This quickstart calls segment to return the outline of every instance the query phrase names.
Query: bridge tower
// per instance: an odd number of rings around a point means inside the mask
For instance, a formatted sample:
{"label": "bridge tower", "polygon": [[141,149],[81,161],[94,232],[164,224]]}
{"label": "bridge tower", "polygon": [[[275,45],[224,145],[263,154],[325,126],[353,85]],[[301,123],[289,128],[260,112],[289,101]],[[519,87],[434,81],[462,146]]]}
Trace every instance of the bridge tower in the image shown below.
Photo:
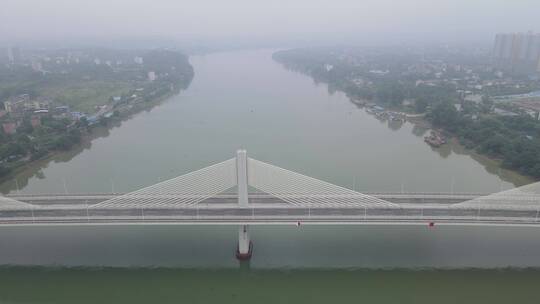
{"label": "bridge tower", "polygon": [[242,207],[248,207],[248,183],[247,160],[247,150],[237,150],[236,163],[237,182],[238,194],[238,204]]}
{"label": "bridge tower", "polygon": [[[236,157],[236,169],[238,196],[238,202],[239,206],[247,208],[249,206],[248,189],[248,185],[247,154],[246,150],[238,150]],[[248,225],[243,225],[239,227],[238,245],[236,253],[236,257],[240,260],[247,260],[251,258],[253,247],[253,245],[250,239],[248,228]]]}

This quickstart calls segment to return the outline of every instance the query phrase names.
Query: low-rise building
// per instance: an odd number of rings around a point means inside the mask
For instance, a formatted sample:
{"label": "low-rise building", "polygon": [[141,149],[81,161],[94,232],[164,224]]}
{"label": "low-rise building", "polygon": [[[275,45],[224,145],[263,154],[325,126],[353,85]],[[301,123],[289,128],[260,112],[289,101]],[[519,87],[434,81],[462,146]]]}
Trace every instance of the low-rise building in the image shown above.
{"label": "low-rise building", "polygon": [[513,112],[498,108],[494,108],[493,112],[497,115],[502,116],[517,116],[518,114]]}
{"label": "low-rise building", "polygon": [[37,99],[31,100],[29,94],[23,94],[11,98],[4,102],[4,107],[6,112],[11,113],[20,113],[24,111],[29,111],[48,110],[51,103],[50,99],[42,97],[38,97]]}
{"label": "low-rise building", "polygon": [[24,103],[25,110],[37,111],[38,110],[48,110],[50,106],[50,100],[46,98],[41,97],[34,100],[29,101]]}
{"label": "low-rise building", "polygon": [[84,117],[86,117],[86,115],[85,114],[81,112],[74,111],[70,113],[71,117],[71,119],[77,121]]}
{"label": "low-rise building", "polygon": [[54,113],[57,114],[64,114],[69,112],[69,106],[58,106],[54,108]]}
{"label": "low-rise building", "polygon": [[40,116],[35,115],[37,116],[32,116],[30,121],[33,128],[37,127],[41,125],[41,120]]}
{"label": "low-rise building", "polygon": [[7,113],[17,113],[21,112],[25,110],[25,103],[29,102],[31,97],[27,94],[23,94],[13,97],[9,98],[8,100],[4,102],[4,107]]}
{"label": "low-rise building", "polygon": [[17,125],[17,123],[12,121],[6,121],[8,122],[3,122],[2,125],[3,131],[4,133],[9,135],[14,134],[16,133]]}
{"label": "low-rise building", "polygon": [[466,96],[465,95],[464,100],[467,101],[472,102],[478,104],[480,104],[482,101],[483,95],[479,94],[470,94]]}

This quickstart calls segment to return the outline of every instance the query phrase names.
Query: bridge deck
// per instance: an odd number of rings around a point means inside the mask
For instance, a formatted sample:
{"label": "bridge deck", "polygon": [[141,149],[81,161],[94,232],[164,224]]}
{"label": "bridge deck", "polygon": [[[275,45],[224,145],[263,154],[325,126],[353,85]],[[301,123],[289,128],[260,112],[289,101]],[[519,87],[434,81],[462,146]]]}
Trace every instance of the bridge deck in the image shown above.
{"label": "bridge deck", "polygon": [[438,225],[517,225],[540,226],[538,210],[503,209],[479,209],[457,208],[452,205],[480,196],[477,194],[400,194],[385,193],[372,195],[396,204],[396,207],[373,208],[366,207],[321,205],[305,206],[295,206],[268,195],[254,194],[250,195],[250,207],[238,207],[236,195],[219,195],[195,205],[170,206],[158,203],[150,207],[116,206],[102,206],[97,204],[120,195],[118,194],[58,195],[16,195],[8,197],[29,204],[20,208],[0,208],[0,225],[123,225],[146,224],[296,224],[412,224],[427,225],[432,222]]}

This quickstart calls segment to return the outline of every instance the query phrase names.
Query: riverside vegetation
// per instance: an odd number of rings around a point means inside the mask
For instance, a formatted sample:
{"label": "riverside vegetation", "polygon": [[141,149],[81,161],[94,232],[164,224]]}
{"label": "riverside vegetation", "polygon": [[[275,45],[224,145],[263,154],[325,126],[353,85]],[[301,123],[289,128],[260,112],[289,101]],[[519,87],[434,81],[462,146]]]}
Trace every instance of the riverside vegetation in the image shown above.
{"label": "riverside vegetation", "polygon": [[372,102],[411,112],[424,113],[427,120],[435,127],[442,129],[458,138],[463,145],[480,153],[501,161],[502,166],[536,178],[540,178],[540,123],[537,110],[522,107],[510,101],[498,102],[495,96],[526,93],[540,89],[540,82],[537,77],[527,75],[505,74],[491,66],[488,54],[462,50],[437,49],[425,51],[404,50],[399,53],[382,49],[352,48],[334,48],[293,49],[274,53],[273,58],[288,68],[311,76],[315,81],[328,84],[330,90],[339,90],[345,92],[354,103]]}
{"label": "riverside vegetation", "polygon": [[154,102],[188,87],[194,75],[193,69],[186,56],[178,52],[169,50],[131,51],[85,49],[81,50],[29,51],[21,62],[0,65],[0,100],[5,110],[0,112],[0,177],[8,175],[14,169],[29,162],[43,158],[55,152],[68,150],[80,142],[85,135],[89,135],[94,127],[107,125],[147,106]]}

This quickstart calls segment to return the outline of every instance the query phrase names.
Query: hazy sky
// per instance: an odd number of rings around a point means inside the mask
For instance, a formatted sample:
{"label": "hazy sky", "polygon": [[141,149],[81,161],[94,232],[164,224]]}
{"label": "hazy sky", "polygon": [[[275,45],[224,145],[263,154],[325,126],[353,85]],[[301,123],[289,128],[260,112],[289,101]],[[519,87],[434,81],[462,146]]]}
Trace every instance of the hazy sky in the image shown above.
{"label": "hazy sky", "polygon": [[128,37],[159,36],[171,38],[200,37],[206,38],[255,37],[271,36],[276,37],[337,37],[341,35],[349,37],[394,38],[407,36],[456,40],[460,37],[477,37],[490,36],[499,31],[540,31],[540,0],[325,0],[161,0],[0,0],[0,36],[7,40],[54,37],[106,37],[119,36]]}

